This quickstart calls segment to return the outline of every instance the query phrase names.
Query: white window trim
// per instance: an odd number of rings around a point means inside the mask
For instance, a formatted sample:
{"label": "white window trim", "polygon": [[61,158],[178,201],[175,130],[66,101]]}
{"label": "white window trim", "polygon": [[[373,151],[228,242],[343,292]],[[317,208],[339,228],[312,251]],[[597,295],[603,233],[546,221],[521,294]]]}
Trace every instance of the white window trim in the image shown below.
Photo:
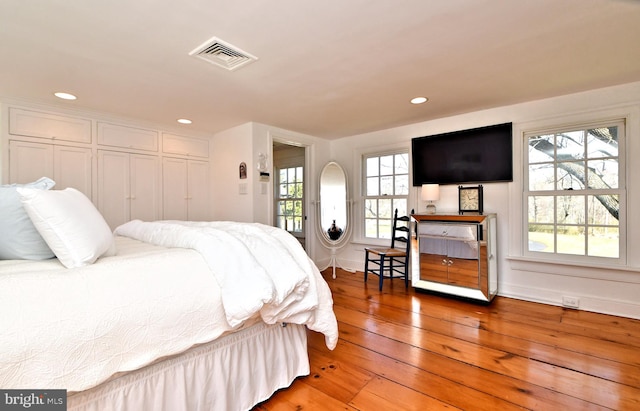
{"label": "white window trim", "polygon": [[[599,110],[572,114],[520,123],[514,122],[513,144],[514,160],[514,181],[509,187],[509,218],[510,223],[507,259],[547,264],[556,264],[617,269],[629,269],[635,272],[640,266],[640,255],[633,255],[639,253],[627,253],[625,257],[611,261],[613,259],[589,259],[585,257],[575,260],[568,258],[553,258],[545,259],[541,253],[536,253],[535,257],[526,254],[525,230],[526,206],[523,202],[524,196],[524,172],[526,156],[524,149],[524,134],[533,131],[551,129],[559,129],[573,125],[581,125],[589,123],[623,119],[626,123],[624,152],[620,152],[619,160],[624,167],[626,187],[626,199],[620,199],[620,215],[625,217],[625,223],[620,225],[620,238],[626,245],[622,250],[632,250],[640,248],[640,216],[627,213],[627,204],[640,204],[640,184],[628,178],[633,171],[633,164],[628,160],[640,157],[640,106],[622,106]],[[636,171],[640,166],[636,166]]]}
{"label": "white window trim", "polygon": [[365,237],[364,233],[365,227],[364,207],[363,207],[366,196],[365,193],[366,186],[365,181],[366,179],[363,173],[364,167],[363,160],[365,156],[380,156],[396,154],[406,151],[409,156],[409,193],[407,196],[407,207],[409,210],[414,208],[415,194],[415,189],[412,185],[411,154],[410,142],[375,147],[368,147],[354,150],[353,154],[354,174],[354,181],[357,183],[352,193],[354,200],[352,206],[352,243],[357,244],[387,246],[391,243],[389,239],[373,239]]}
{"label": "white window trim", "polygon": [[[523,170],[524,180],[528,181],[528,161],[526,160],[528,148],[525,148],[527,136],[535,135],[554,134],[570,131],[584,130],[595,127],[600,127],[606,125],[617,125],[620,137],[618,143],[618,159],[619,169],[624,172],[619,174],[618,188],[607,190],[618,195],[620,208],[619,213],[619,243],[620,253],[618,258],[610,258],[581,255],[574,255],[558,253],[545,253],[530,251],[526,245],[527,243],[523,237],[523,256],[533,258],[542,258],[562,262],[568,262],[604,264],[626,265],[626,216],[624,212],[626,201],[626,164],[625,160],[626,154],[626,126],[624,118],[619,118],[592,122],[579,123],[557,128],[528,130],[523,134],[523,155],[525,159],[523,163]],[[527,187],[523,186],[522,204],[524,209],[523,213],[524,217],[528,216],[527,203],[528,197],[536,194],[529,191]],[[595,190],[585,187],[585,189],[570,193],[574,195],[596,195],[604,190]],[[528,218],[523,218],[523,236],[528,231]],[[561,196],[556,189],[548,193],[539,193],[539,195]]]}

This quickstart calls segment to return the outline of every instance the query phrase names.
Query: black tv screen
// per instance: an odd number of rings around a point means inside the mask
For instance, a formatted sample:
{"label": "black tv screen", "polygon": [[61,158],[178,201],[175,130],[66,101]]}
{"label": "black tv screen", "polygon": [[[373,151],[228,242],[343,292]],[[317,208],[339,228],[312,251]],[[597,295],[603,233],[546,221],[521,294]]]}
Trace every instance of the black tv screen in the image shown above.
{"label": "black tv screen", "polygon": [[413,186],[419,186],[423,184],[434,183],[445,185],[450,184],[497,182],[513,181],[512,138],[512,122],[484,127],[429,136],[412,138],[412,158]]}

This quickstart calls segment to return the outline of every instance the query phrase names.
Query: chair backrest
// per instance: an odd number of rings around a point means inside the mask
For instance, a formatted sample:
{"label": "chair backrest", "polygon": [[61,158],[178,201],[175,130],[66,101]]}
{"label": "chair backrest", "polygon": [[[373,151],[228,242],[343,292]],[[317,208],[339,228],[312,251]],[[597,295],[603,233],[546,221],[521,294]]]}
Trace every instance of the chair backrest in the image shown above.
{"label": "chair backrest", "polygon": [[[398,209],[395,209],[393,222],[391,247],[396,249],[396,241],[403,243],[403,248],[406,248],[407,256],[410,248],[410,243],[409,239],[410,235],[410,230],[409,226],[410,220],[410,216],[402,216],[398,217]],[[397,224],[400,222],[407,223],[405,224]],[[411,214],[413,214],[415,210],[411,210]]]}

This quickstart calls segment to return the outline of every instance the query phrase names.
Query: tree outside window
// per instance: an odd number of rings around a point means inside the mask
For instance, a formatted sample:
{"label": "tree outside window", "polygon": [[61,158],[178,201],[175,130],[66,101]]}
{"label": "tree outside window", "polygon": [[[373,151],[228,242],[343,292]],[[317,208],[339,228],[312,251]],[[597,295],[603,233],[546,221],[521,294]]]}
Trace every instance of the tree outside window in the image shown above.
{"label": "tree outside window", "polygon": [[616,259],[620,257],[621,246],[620,235],[620,201],[623,190],[622,183],[624,174],[619,160],[620,148],[624,133],[624,121],[619,121],[584,127],[580,127],[544,133],[525,133],[527,144],[528,181],[525,185],[525,195],[527,214],[528,252]]}
{"label": "tree outside window", "polygon": [[276,226],[284,229],[292,233],[302,233],[303,229],[304,214],[303,207],[303,167],[291,167],[289,168],[283,168],[278,170],[278,193],[276,201]]}

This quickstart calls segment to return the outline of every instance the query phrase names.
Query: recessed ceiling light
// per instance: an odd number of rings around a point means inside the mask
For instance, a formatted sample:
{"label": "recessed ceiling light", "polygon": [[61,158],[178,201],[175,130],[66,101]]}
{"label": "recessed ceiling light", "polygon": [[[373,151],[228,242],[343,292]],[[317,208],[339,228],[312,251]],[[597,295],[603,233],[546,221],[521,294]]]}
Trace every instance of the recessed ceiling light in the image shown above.
{"label": "recessed ceiling light", "polygon": [[415,97],[417,98],[413,98],[411,101],[412,104],[420,104],[424,103],[429,100],[425,97]]}
{"label": "recessed ceiling light", "polygon": [[71,100],[75,100],[78,98],[74,95],[69,93],[63,92],[57,92],[53,94],[60,99]]}
{"label": "recessed ceiling light", "polygon": [[176,121],[182,124],[191,124],[192,122],[191,120],[182,118],[180,119],[179,119]]}

